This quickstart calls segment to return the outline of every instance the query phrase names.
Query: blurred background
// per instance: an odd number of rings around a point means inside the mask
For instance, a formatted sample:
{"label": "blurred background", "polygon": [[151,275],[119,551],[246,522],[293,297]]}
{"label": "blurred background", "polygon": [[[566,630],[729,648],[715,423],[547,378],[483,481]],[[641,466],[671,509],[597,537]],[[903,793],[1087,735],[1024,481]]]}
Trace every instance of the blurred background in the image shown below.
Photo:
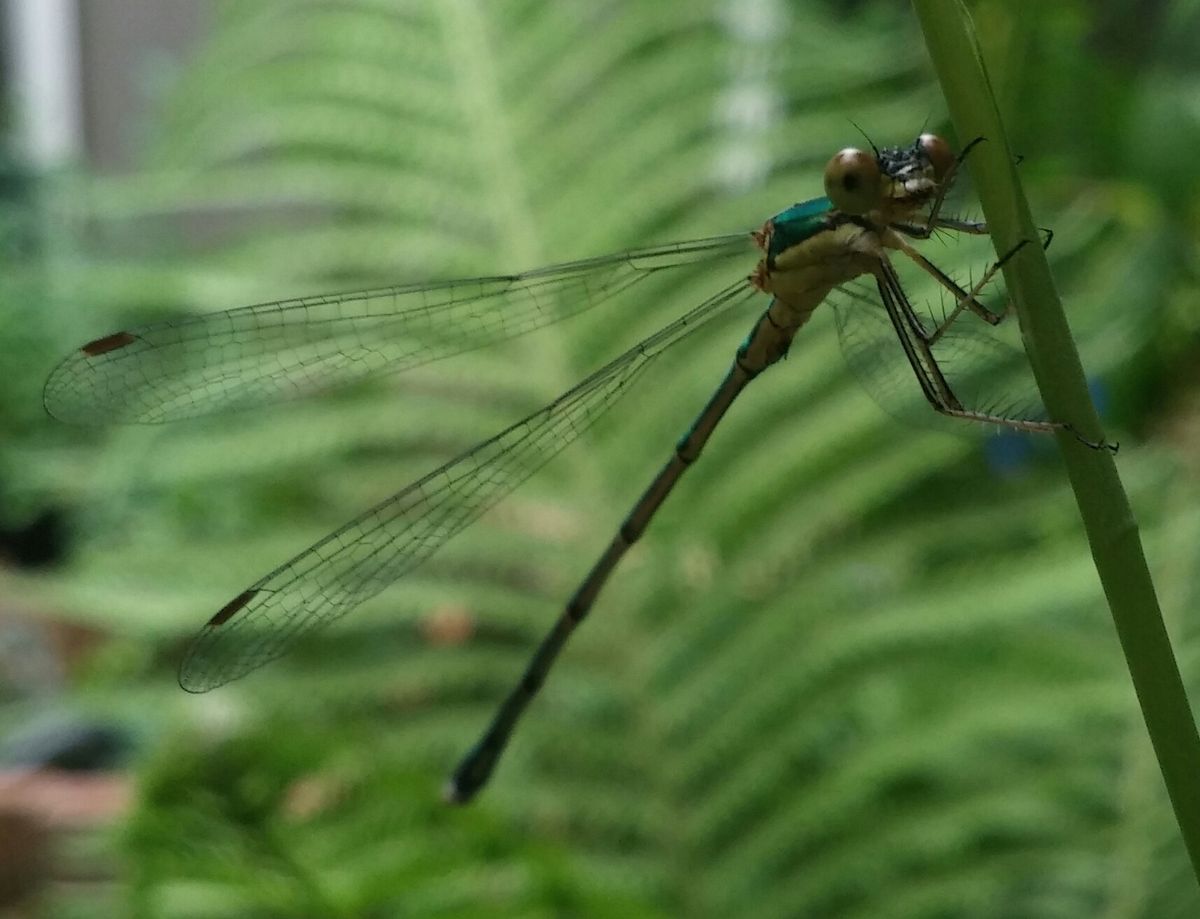
{"label": "blurred background", "polygon": [[[818,191],[827,157],[867,133],[879,144],[907,143],[925,126],[954,138],[909,5],[899,0],[500,0],[288,0],[9,0],[3,6],[3,143],[0,160],[0,914],[18,916],[421,916],[1190,917],[1200,906],[1053,441],[970,430],[961,437],[899,425],[862,393],[839,357],[833,318],[818,311],[787,359],[744,395],[573,640],[483,795],[467,809],[444,807],[439,789],[589,565],[722,374],[753,313],[723,319],[659,364],[608,419],[422,568],[261,673],[200,697],[179,690],[174,671],[191,635],[243,587],[367,507],[541,404],[695,301],[693,290],[626,302],[487,351],[308,401],[169,426],[71,428],[44,415],[40,387],[59,358],[89,339],[155,319],[356,286],[507,271],[635,246],[741,230]],[[1049,255],[1139,522],[1186,680],[1196,689],[1200,579],[1200,300],[1196,283],[1200,193],[1200,4],[1194,0],[982,0],[971,5],[1037,222],[1056,231]]]}

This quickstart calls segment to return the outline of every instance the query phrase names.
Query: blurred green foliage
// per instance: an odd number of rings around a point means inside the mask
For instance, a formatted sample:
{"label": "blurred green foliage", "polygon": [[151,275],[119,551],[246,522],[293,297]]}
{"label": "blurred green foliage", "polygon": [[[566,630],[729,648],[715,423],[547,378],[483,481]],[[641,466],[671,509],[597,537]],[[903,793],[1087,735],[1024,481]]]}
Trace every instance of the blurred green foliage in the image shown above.
{"label": "blurred green foliage", "polygon": [[[347,518],[561,391],[689,302],[632,303],[463,360],[284,408],[162,428],[73,431],[36,418],[36,390],[57,354],[113,329],[163,316],[358,285],[499,271],[748,226],[817,190],[825,159],[864,129],[881,143],[905,142],[923,125],[945,130],[943,109],[907,5],[881,2],[716,2],[284,3],[221,3],[216,32],[184,70],[139,174],[122,178],[63,177],[8,214],[5,239],[22,220],[30,248],[6,244],[1,335],[11,384],[3,400],[5,508],[70,507],[78,522],[70,564],[49,575],[9,579],[47,610],[101,626],[115,637],[78,680],[88,706],[121,714],[150,738],[139,771],[139,803],[122,835],[131,914],[150,916],[556,916],[1189,917],[1200,906],[1052,445],[1037,439],[954,438],[898,427],[854,387],[840,362],[830,317],[814,318],[789,358],[749,390],[617,577],[549,682],[486,793],[467,811],[441,807],[437,788],[636,495],[717,381],[751,317],[719,324],[654,373],[614,417],[407,580],[265,672],[202,698],[179,693],[169,673],[191,631],[241,588]],[[1038,221],[1057,231],[1050,255],[1141,523],[1186,675],[1195,683],[1197,572],[1196,253],[1200,207],[1195,0],[1134,4],[997,0],[972,7]]]}

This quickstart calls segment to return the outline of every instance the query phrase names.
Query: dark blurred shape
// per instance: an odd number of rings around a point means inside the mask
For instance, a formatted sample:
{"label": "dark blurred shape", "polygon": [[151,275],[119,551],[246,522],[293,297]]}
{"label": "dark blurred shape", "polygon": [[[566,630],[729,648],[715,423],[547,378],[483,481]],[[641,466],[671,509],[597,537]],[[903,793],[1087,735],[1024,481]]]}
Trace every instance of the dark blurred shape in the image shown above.
{"label": "dark blurred shape", "polygon": [[0,525],[0,557],[20,568],[36,569],[52,567],[60,563],[65,557],[68,538],[67,514],[59,508],[50,507],[42,510],[28,522],[10,526]]}
{"label": "dark blurred shape", "polygon": [[1110,2],[1094,4],[1094,17],[1087,45],[1106,58],[1136,69],[1144,69],[1160,50],[1163,28],[1171,13],[1169,0],[1110,0]]}
{"label": "dark blurred shape", "polygon": [[70,720],[51,723],[34,723],[6,738],[0,750],[0,763],[7,767],[50,768],[73,772],[109,770],[121,764],[132,747],[132,740],[126,732],[112,725]]}

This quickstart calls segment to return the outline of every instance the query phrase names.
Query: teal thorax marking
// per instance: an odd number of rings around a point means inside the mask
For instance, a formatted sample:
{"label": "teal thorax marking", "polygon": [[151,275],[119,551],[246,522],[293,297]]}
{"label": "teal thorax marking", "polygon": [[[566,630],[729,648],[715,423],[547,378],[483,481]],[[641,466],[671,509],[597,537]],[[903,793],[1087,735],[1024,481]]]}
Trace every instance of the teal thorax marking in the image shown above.
{"label": "teal thorax marking", "polygon": [[804,242],[829,227],[827,216],[833,209],[831,202],[827,197],[819,197],[795,204],[778,214],[771,220],[772,228],[767,255],[769,260],[773,262],[776,257],[786,250]]}

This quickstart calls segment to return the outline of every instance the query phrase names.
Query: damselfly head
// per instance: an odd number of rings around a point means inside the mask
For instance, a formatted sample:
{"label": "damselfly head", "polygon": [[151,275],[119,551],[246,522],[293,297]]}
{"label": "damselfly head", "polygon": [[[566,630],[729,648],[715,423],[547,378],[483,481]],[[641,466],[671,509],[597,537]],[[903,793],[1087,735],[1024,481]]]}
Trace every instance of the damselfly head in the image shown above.
{"label": "damselfly head", "polygon": [[955,162],[955,156],[946,140],[934,134],[922,134],[908,147],[886,148],[880,151],[880,170],[891,180],[884,192],[888,203],[894,207],[918,207],[935,196],[943,183],[951,175]]}
{"label": "damselfly head", "polygon": [[922,134],[910,146],[885,148],[871,154],[854,148],[843,149],[828,162],[824,177],[826,195],[837,210],[850,215],[861,216],[873,211],[881,211],[884,222],[902,219],[933,198],[952,174],[956,159],[948,143],[936,134]]}

